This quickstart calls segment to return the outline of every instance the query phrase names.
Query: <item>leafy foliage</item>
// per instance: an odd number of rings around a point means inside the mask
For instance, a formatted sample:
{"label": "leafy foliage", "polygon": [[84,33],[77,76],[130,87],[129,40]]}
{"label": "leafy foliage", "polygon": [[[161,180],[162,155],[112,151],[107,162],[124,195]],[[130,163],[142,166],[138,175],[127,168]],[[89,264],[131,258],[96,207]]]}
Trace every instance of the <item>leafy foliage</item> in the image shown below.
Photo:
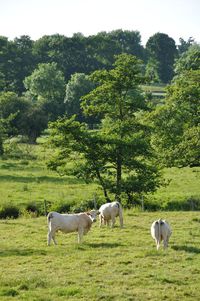
{"label": "leafy foliage", "polygon": [[139,86],[145,79],[142,74],[142,62],[132,55],[123,54],[116,57],[114,68],[109,71],[104,70],[100,71],[95,71],[89,78],[97,84],[97,87],[87,95],[83,97],[82,107],[85,115],[96,115],[102,117],[102,122],[99,130],[89,131],[86,126],[75,121],[73,117],[69,119],[61,119],[50,125],[51,133],[50,143],[55,147],[59,149],[57,156],[52,159],[49,166],[55,169],[64,164],[74,156],[77,163],[77,168],[73,172],[78,176],[82,177],[87,181],[96,179],[103,189],[105,198],[109,201],[108,191],[119,200],[123,192],[131,203],[133,194],[152,191],[159,185],[159,175],[156,167],[152,165],[151,161],[153,157],[149,142],[149,131],[148,127],[144,126],[141,121],[141,111],[148,109],[140,90]]}
{"label": "leafy foliage", "polygon": [[200,89],[200,70],[186,70],[176,77],[172,85],[168,87],[165,105],[157,108],[151,115],[151,120],[155,127],[155,131],[152,142],[158,153],[161,161],[167,166],[194,166],[199,165],[200,159],[200,143],[199,145],[200,137],[199,125]]}
{"label": "leafy foliage", "polygon": [[15,218],[19,217],[20,213],[19,207],[18,209],[17,206],[15,206],[11,204],[3,204],[5,205],[1,205],[0,210],[0,219]]}
{"label": "leafy foliage", "polygon": [[173,67],[175,59],[177,55],[177,51],[175,43],[175,41],[166,34],[162,33],[156,33],[148,39],[146,46],[147,53],[149,58],[154,60],[157,61],[157,70],[159,78],[163,83],[168,83],[172,79],[174,74],[173,71]]}
{"label": "leafy foliage", "polygon": [[69,116],[76,115],[77,120],[81,122],[87,122],[88,124],[92,124],[96,121],[97,122],[94,118],[88,118],[83,114],[81,106],[81,98],[82,96],[87,94],[92,90],[96,87],[95,86],[93,82],[88,78],[88,76],[82,73],[76,73],[71,76],[71,80],[67,83],[66,88],[66,93],[64,103],[65,101],[66,107],[66,114]]}
{"label": "leafy foliage", "polygon": [[65,80],[63,75],[61,71],[57,67],[57,63],[48,63],[46,64],[39,64],[38,68],[34,70],[34,71],[30,76],[25,78],[24,82],[25,86],[28,91],[28,95],[31,95],[32,99],[37,102],[41,105],[45,113],[48,114],[48,120],[54,120],[60,115],[64,114],[64,104],[63,100],[64,98]]}
{"label": "leafy foliage", "polygon": [[184,52],[176,62],[175,65],[175,74],[178,75],[187,70],[199,70],[200,68],[200,46],[199,44],[195,44],[191,46],[190,46],[187,51]]}
{"label": "leafy foliage", "polygon": [[[15,135],[24,135],[28,137],[30,142],[35,142],[36,139],[47,126],[47,118],[43,109],[41,105],[35,104],[29,99],[25,97],[19,97],[16,93],[12,92],[5,92],[0,94],[0,109],[1,125],[4,119],[6,122],[6,133],[9,138]],[[4,131],[5,133],[5,126]]]}

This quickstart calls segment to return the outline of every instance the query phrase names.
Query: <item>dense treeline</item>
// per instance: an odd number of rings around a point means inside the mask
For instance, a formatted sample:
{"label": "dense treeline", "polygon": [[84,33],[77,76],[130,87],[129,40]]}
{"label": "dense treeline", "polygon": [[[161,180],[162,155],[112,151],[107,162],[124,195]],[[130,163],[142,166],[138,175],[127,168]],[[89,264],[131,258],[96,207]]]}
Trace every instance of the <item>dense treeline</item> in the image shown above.
{"label": "dense treeline", "polygon": [[5,37],[0,37],[0,50],[1,56],[0,67],[1,73],[0,84],[0,88],[5,91],[12,91],[20,94],[25,91],[23,83],[24,78],[32,73],[39,63],[57,63],[58,69],[62,71],[67,82],[73,73],[78,72],[87,74],[95,70],[105,68],[110,68],[114,60],[114,55],[124,52],[133,54],[145,60],[145,52],[141,42],[140,32],[136,31],[127,31],[117,30],[109,33],[103,32],[93,36],[85,37],[81,34],[74,34],[72,38],[57,34],[49,36],[44,36],[36,41],[32,41],[29,36],[22,36],[19,38],[15,38],[14,41],[10,41]]}
{"label": "dense treeline", "polygon": [[178,48],[175,46],[175,41],[166,34],[158,33],[149,38],[146,45],[146,48],[141,45],[141,37],[139,31],[128,31],[117,30],[110,32],[101,32],[96,35],[85,37],[80,33],[74,34],[72,38],[57,34],[49,36],[44,36],[34,42],[29,36],[22,36],[10,42],[7,37],[0,36],[0,89],[4,91],[13,91],[20,95],[26,90],[22,82],[26,76],[30,75],[37,66],[41,63],[57,63],[58,69],[62,71],[67,82],[75,72],[88,74],[96,70],[103,69],[110,69],[114,61],[114,56],[122,53],[126,53],[134,55],[143,60],[145,64],[150,64],[147,66],[154,68],[159,76],[159,80],[166,83],[172,79],[173,73],[173,67],[174,61],[180,51],[184,51],[192,41],[191,39],[187,42],[182,39]]}

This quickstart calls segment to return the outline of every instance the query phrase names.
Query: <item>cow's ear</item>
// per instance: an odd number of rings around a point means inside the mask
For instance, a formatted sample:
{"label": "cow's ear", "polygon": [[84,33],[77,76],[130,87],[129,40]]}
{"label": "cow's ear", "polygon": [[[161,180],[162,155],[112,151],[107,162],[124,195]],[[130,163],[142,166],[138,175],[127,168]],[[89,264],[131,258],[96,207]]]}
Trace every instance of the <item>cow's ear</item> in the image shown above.
{"label": "cow's ear", "polygon": [[91,215],[90,212],[86,212],[87,215]]}

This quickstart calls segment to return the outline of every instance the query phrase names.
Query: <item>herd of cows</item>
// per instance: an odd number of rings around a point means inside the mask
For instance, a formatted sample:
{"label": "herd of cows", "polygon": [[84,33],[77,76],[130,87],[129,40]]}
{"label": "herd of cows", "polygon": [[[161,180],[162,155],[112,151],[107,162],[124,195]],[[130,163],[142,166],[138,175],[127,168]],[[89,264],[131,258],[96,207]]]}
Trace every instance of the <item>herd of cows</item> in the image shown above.
{"label": "herd of cows", "polygon": [[[65,233],[78,232],[78,243],[81,243],[83,236],[91,229],[92,223],[96,221],[98,214],[99,216],[100,226],[105,225],[109,226],[111,221],[111,227],[114,227],[116,217],[119,217],[120,225],[121,229],[123,226],[123,218],[122,207],[120,203],[115,201],[110,203],[103,204],[98,210],[92,210],[88,212],[84,212],[75,214],[61,214],[57,212],[50,212],[47,217],[48,227],[47,241],[47,245],[50,245],[52,239],[55,245],[57,243],[55,237],[57,230]],[[163,241],[164,248],[168,248],[168,243],[172,232],[169,224],[164,220],[160,219],[153,222],[151,226],[151,233],[152,237],[155,241],[157,250],[158,250],[161,242]]]}

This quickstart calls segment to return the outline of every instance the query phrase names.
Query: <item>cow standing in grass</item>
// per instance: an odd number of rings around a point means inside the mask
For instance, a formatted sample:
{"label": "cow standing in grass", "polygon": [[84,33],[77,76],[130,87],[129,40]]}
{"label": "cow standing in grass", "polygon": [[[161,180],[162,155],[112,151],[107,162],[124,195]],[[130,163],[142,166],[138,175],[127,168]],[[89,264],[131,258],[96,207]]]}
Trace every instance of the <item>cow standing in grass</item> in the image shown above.
{"label": "cow standing in grass", "polygon": [[113,202],[104,204],[99,208],[99,213],[100,227],[104,224],[105,226],[105,224],[109,225],[111,219],[111,227],[114,227],[115,222],[115,218],[118,216],[119,216],[120,224],[121,229],[123,226],[123,220],[122,207],[120,203],[116,201]]}
{"label": "cow standing in grass", "polygon": [[54,244],[58,244],[57,243],[55,239],[56,232],[60,230],[60,231],[65,233],[78,232],[78,243],[81,243],[84,234],[85,235],[89,231],[92,225],[92,223],[96,221],[96,217],[98,213],[98,211],[94,210],[90,210],[92,211],[86,213],[70,214],[62,214],[55,212],[50,212],[47,217],[48,226],[47,243],[49,246],[52,238]]}
{"label": "cow standing in grass", "polygon": [[160,245],[161,241],[163,241],[164,248],[165,250],[168,246],[169,239],[172,233],[170,226],[165,220],[160,219],[155,221],[154,221],[151,226],[151,234],[153,239],[155,239],[156,245],[157,250],[158,250]]}

